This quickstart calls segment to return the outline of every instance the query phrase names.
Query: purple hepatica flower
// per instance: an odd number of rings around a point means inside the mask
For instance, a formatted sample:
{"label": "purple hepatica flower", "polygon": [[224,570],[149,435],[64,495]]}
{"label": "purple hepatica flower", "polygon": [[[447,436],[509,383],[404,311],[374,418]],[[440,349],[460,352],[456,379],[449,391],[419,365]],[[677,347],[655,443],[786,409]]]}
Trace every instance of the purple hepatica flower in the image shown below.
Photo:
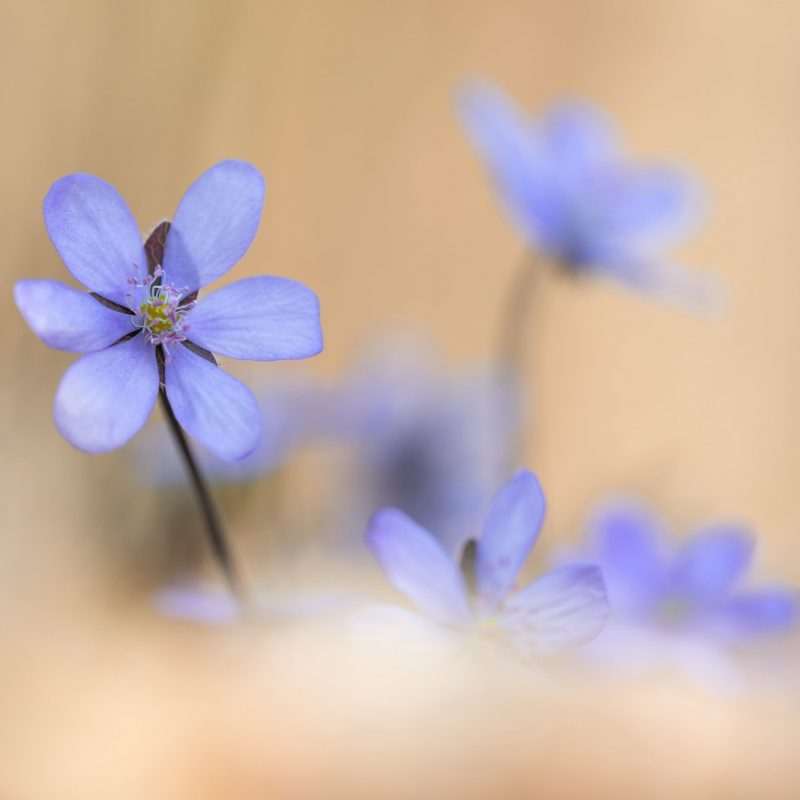
{"label": "purple hepatica flower", "polygon": [[608,613],[607,601],[602,574],[596,565],[572,564],[554,570],[518,591],[515,584],[519,573],[538,537],[545,512],[545,503],[538,481],[531,472],[522,469],[499,491],[492,504],[481,535],[475,544],[473,564],[462,569],[446,552],[434,536],[397,509],[384,509],[376,513],[370,522],[366,536],[367,543],[393,585],[402,592],[426,615],[441,625],[460,630],[487,634],[504,641],[523,654],[550,653],[588,641],[601,630]]}
{"label": "purple hepatica flower", "polygon": [[144,245],[135,220],[118,191],[100,179],[86,174],[69,175],[53,184],[44,201],[45,223],[52,242],[74,278],[90,289],[87,293],[51,280],[25,280],[15,285],[15,301],[32,330],[50,347],[87,354],[67,369],[55,397],[55,422],[61,434],[77,448],[92,453],[108,451],[124,445],[145,424],[162,383],[176,417],[188,432],[221,458],[236,460],[254,449],[262,429],[258,406],[249,389],[219,367],[211,352],[239,359],[268,360],[305,358],[317,354],[323,348],[316,294],[298,282],[279,277],[251,277],[224,287],[197,303],[198,291],[223,275],[245,254],[256,234],[263,206],[264,182],[255,167],[233,159],[213,166],[190,187],[179,204],[172,224],[162,222]]}
{"label": "purple hepatica flower", "polygon": [[610,623],[603,635],[590,645],[592,653],[602,659],[636,670],[666,659],[680,662],[691,671],[708,672],[708,667],[718,668],[722,663],[720,650],[789,630],[797,621],[797,592],[790,588],[775,585],[751,589],[740,586],[753,554],[753,538],[738,526],[722,524],[704,529],[677,545],[669,540],[660,521],[643,506],[630,500],[609,503],[595,513],[589,527],[589,543],[584,555],[598,562],[604,571],[611,609]]}
{"label": "purple hepatica flower", "polygon": [[380,342],[345,386],[339,400],[341,434],[355,445],[354,469],[347,490],[347,510],[360,527],[373,509],[389,505],[399,509],[436,534],[450,554],[458,553],[480,522],[480,515],[502,477],[501,465],[510,434],[514,412],[511,394],[490,369],[464,375],[449,375],[428,341],[391,337]]}
{"label": "purple hepatica flower", "polygon": [[550,108],[536,121],[528,118],[497,89],[487,83],[474,82],[460,91],[458,107],[466,130],[488,168],[504,205],[528,245],[571,272],[605,274],[639,290],[675,293],[682,301],[704,302],[714,294],[711,276],[668,267],[657,254],[657,248],[681,233],[696,216],[697,193],[692,181],[682,171],[660,164],[633,164],[621,151],[610,122],[592,107],[578,102],[563,102]]}

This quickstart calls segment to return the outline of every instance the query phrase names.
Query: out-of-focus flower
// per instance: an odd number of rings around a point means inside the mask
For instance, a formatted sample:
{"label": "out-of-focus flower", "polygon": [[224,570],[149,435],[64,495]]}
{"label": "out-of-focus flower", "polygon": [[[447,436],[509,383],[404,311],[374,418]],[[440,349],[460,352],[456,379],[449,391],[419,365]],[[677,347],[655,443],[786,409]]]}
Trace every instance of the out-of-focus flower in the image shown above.
{"label": "out-of-focus flower", "polygon": [[788,630],[796,624],[798,608],[796,591],[785,586],[743,587],[742,582],[753,555],[754,539],[738,525],[721,524],[699,531],[678,545],[667,537],[662,522],[644,506],[630,499],[606,503],[590,520],[588,543],[581,556],[597,562],[603,568],[612,614],[605,632],[589,646],[592,654],[633,671],[669,660],[698,673],[726,669],[721,651]]}
{"label": "out-of-focus flower", "polygon": [[516,413],[510,387],[499,382],[496,374],[487,369],[455,376],[433,353],[430,343],[391,338],[381,341],[364,360],[347,382],[339,398],[341,429],[352,446],[345,488],[347,525],[361,529],[374,509],[387,506],[399,509],[436,534],[450,554],[459,553],[465,540],[476,535],[482,513],[503,476],[506,455]]}
{"label": "out-of-focus flower", "polygon": [[664,164],[634,163],[623,154],[610,122],[598,110],[579,102],[563,102],[549,108],[538,120],[528,118],[496,88],[482,81],[465,85],[458,95],[458,109],[468,134],[486,164],[505,207],[528,245],[571,272],[607,275],[637,289],[677,295],[685,301],[698,303],[710,299],[714,287],[710,276],[668,266],[658,251],[669,241],[680,236],[697,215],[697,191],[686,173]]}
{"label": "out-of-focus flower", "polygon": [[462,631],[488,635],[506,643],[523,654],[550,653],[588,641],[600,631],[609,613],[602,574],[596,565],[574,564],[557,568],[520,590],[515,585],[518,575],[539,535],[545,511],[545,502],[538,481],[531,472],[522,469],[495,496],[481,535],[474,544],[474,563],[467,557],[462,568],[446,552],[434,536],[399,510],[383,509],[374,515],[368,527],[366,541],[391,583],[408,597],[421,612],[439,624]]}
{"label": "out-of-focus flower", "polygon": [[172,224],[162,223],[144,245],[132,213],[114,188],[97,177],[79,173],[58,180],[44,200],[45,223],[52,242],[73,276],[90,290],[86,293],[51,280],[26,280],[15,284],[15,301],[30,327],[50,347],[88,354],[67,369],[55,397],[55,421],[60,432],[75,448],[94,453],[119,448],[138,432],[149,416],[162,382],[177,420],[188,432],[221,458],[235,460],[255,449],[262,425],[256,400],[243,384],[219,368],[212,352],[239,359],[268,360],[306,358],[322,350],[318,299],[310,289],[291,279],[264,276],[247,278],[218,290],[198,304],[198,291],[223,275],[246,253],[257,231],[263,205],[264,181],[254,166],[238,161],[224,161],[208,170],[188,190],[178,205]]}

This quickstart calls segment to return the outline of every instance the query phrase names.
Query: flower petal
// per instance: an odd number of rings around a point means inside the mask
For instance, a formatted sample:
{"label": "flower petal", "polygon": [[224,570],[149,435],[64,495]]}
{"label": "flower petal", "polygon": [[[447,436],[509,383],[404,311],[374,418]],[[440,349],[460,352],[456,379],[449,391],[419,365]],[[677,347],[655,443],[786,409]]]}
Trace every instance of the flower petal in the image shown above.
{"label": "flower petal", "polygon": [[146,421],[153,407],[159,386],[158,371],[153,347],[145,342],[142,336],[137,336],[123,343],[85,356],[73,364],[64,375],[56,392],[54,415],[57,428],[68,441],[80,450],[92,453],[106,452],[122,446],[138,432]]}
{"label": "flower petal", "polygon": [[300,359],[318,354],[322,348],[318,298],[314,292],[299,282],[286,278],[262,276],[244,279],[224,287],[203,298],[186,316],[192,341],[215,353],[235,358],[259,360]]}
{"label": "flower petal", "polygon": [[711,617],[710,622],[713,632],[734,640],[743,640],[754,636],[787,631],[797,623],[799,607],[797,590],[783,587],[771,587],[748,592],[730,599]]}
{"label": "flower petal", "polygon": [[249,454],[257,446],[261,433],[261,418],[257,402],[248,388],[221,368],[181,345],[170,349],[170,359],[165,368],[165,382],[167,397],[180,425],[216,455],[227,460],[237,460]]}
{"label": "flower petal", "polygon": [[387,508],[379,511],[371,518],[366,534],[366,542],[394,587],[405,594],[419,609],[441,623],[458,626],[467,624],[471,618],[463,577],[457,567],[432,535],[399,510]]}
{"label": "flower petal", "polygon": [[521,469],[495,496],[477,546],[476,576],[479,594],[491,606],[497,605],[508,593],[539,535],[546,508],[545,499],[538,481],[531,471]]}
{"label": "flower petal", "polygon": [[148,269],[140,231],[134,218],[120,194],[109,184],[97,177],[85,174],[75,174],[64,177],[52,185],[43,203],[45,224],[52,242],[71,274],[87,288],[114,302],[127,306],[130,278],[142,279]]}
{"label": "flower petal", "polygon": [[159,591],[153,599],[158,611],[166,617],[209,624],[228,624],[237,620],[241,615],[241,608],[236,598],[229,593],[208,586],[198,585],[172,586]]}
{"label": "flower petal", "polygon": [[562,100],[549,108],[542,118],[543,136],[550,154],[555,161],[554,166],[560,171],[575,175],[585,175],[586,171],[615,158],[617,147],[616,134],[609,120],[594,107],[577,101]]}
{"label": "flower petal", "polygon": [[603,233],[607,236],[631,236],[637,239],[651,238],[655,235],[671,238],[685,231],[698,218],[700,205],[700,189],[692,177],[682,170],[667,165],[647,164],[635,166],[618,166],[608,172],[600,187],[601,196],[597,198],[601,208]]}
{"label": "flower petal", "polygon": [[222,276],[246,253],[257,231],[263,207],[265,184],[259,172],[252,165],[236,160],[227,160],[216,165],[203,174],[188,190],[178,205],[167,239],[163,266],[167,280],[176,286],[194,292]]}
{"label": "flower petal", "polygon": [[[195,457],[206,479],[214,483],[231,484],[249,483],[276,469],[303,443],[333,433],[332,411],[326,390],[306,379],[287,381],[276,381],[256,389],[254,393],[259,403],[261,417],[264,422],[262,434],[256,448],[248,455],[234,462],[221,459],[202,446],[195,447]],[[162,426],[147,431],[136,443],[134,454],[141,478],[150,484],[171,486],[186,484],[189,478],[185,464]]]}
{"label": "flower petal", "polygon": [[508,601],[501,615],[501,624],[515,646],[523,650],[550,653],[588,641],[601,631],[608,617],[609,609],[602,573],[596,565],[574,564],[558,568],[535,581]]}
{"label": "flower petal", "polygon": [[588,554],[602,569],[612,607],[615,611],[632,612],[645,612],[660,596],[665,589],[668,573],[666,541],[661,521],[644,506],[634,500],[608,500],[594,511],[588,524]]}
{"label": "flower petal", "polygon": [[86,293],[56,281],[46,280],[21,280],[14,285],[14,296],[16,304],[29,326],[44,343],[51,347],[72,352],[90,352],[107,347],[134,330],[131,316],[114,311],[103,305]]}
{"label": "flower petal", "polygon": [[705,603],[718,599],[727,593],[744,572],[751,561],[754,544],[752,537],[741,528],[720,526],[699,533],[688,539],[677,556],[673,570],[672,581],[677,588],[700,603]]}
{"label": "flower petal", "polygon": [[698,316],[717,317],[723,312],[727,304],[727,291],[723,282],[712,274],[702,270],[664,262],[630,248],[616,245],[609,246],[607,242],[595,242],[592,256],[591,271],[595,275],[612,279],[641,294],[648,295],[654,300],[673,305]]}
{"label": "flower petal", "polygon": [[530,244],[535,245],[552,237],[551,227],[557,225],[561,215],[560,202],[552,192],[551,168],[538,131],[522,112],[500,91],[490,84],[480,81],[472,81],[461,88],[457,97],[458,111],[468,135],[487,167],[496,189],[515,225]]}

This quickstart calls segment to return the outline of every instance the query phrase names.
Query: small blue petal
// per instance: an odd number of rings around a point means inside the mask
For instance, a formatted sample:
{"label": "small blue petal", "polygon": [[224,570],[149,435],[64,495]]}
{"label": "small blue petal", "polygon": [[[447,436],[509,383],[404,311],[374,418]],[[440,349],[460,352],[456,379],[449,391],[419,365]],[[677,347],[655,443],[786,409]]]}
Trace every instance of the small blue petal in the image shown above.
{"label": "small blue petal", "polygon": [[299,282],[286,278],[259,276],[244,279],[224,287],[203,298],[186,316],[190,340],[215,353],[241,359],[261,360],[302,359],[321,353],[323,343],[320,322],[319,300],[314,292]]}
{"label": "small blue petal", "polygon": [[224,275],[248,250],[257,232],[262,212],[265,190],[264,180],[253,166],[242,161],[228,160],[215,165],[202,175],[187,191],[177,207],[167,239],[164,260],[165,280],[189,292],[196,291]]}
{"label": "small blue petal", "polygon": [[616,159],[617,149],[616,133],[610,121],[596,109],[582,102],[562,100],[550,107],[542,117],[542,133],[545,147],[556,168],[579,175],[599,163],[610,162]]}
{"label": "small blue petal", "polygon": [[678,554],[673,569],[671,581],[676,591],[692,597],[698,604],[709,603],[728,593],[750,564],[754,545],[752,536],[741,528],[719,526],[696,534],[688,539]]}
{"label": "small blue petal", "polygon": [[482,81],[474,81],[463,86],[457,96],[458,111],[468,134],[474,145],[486,162],[496,189],[510,216],[530,245],[535,246],[554,237],[553,229],[560,226],[560,211],[554,200],[554,188],[550,179],[551,167],[540,133],[497,89]]}
{"label": "small blue petal", "polygon": [[132,316],[111,310],[87,294],[59,282],[47,280],[22,280],[14,285],[14,298],[19,309],[31,329],[50,347],[73,352],[90,352],[106,348],[134,330]]}
{"label": "small blue petal", "polygon": [[593,513],[588,525],[590,542],[588,553],[591,558],[597,560],[603,571],[613,610],[640,612],[649,608],[665,590],[668,572],[666,539],[660,520],[642,505],[632,500],[608,501]]}
{"label": "small blue petal", "polygon": [[170,358],[165,368],[165,383],[167,396],[177,419],[182,427],[220,458],[233,461],[244,457],[256,448],[261,434],[261,418],[257,402],[247,387],[222,369],[178,344],[170,350]]}
{"label": "small blue petal", "polygon": [[159,612],[168,617],[194,622],[221,625],[233,622],[241,616],[241,609],[236,599],[229,593],[215,590],[205,586],[195,587],[171,587],[158,592],[153,600]]}
{"label": "small blue petal", "polygon": [[43,208],[46,227],[52,242],[71,274],[87,288],[116,303],[127,306],[131,278],[142,279],[148,270],[141,234],[134,218],[120,194],[109,184],[97,177],[85,174],[74,174],[62,178],[53,184],[45,198]]}
{"label": "small blue petal", "polygon": [[712,274],[701,270],[673,265],[645,255],[622,250],[606,242],[595,242],[592,260],[594,264],[592,270],[598,275],[604,275],[631,289],[656,301],[674,305],[687,312],[706,317],[717,317],[725,308],[727,300],[725,287],[722,281]]}
{"label": "small blue petal", "polygon": [[159,385],[158,372],[154,349],[139,335],[126,342],[82,357],[69,368],[61,380],[55,396],[54,418],[59,431],[71,444],[83,451],[94,453],[110,451],[127,443],[144,425],[154,405]]}
{"label": "small blue petal", "polygon": [[508,594],[539,535],[544,517],[546,505],[542,490],[536,477],[529,470],[521,470],[498,492],[493,501],[482,533],[477,544],[477,585],[480,596],[490,606],[495,606]]}
{"label": "small blue petal", "polygon": [[371,518],[366,535],[366,542],[394,587],[405,594],[421,611],[441,623],[457,626],[467,625],[471,618],[464,581],[460,571],[433,536],[403,513],[395,509],[382,509]]}
{"label": "small blue petal", "polygon": [[697,218],[699,206],[699,189],[693,177],[681,170],[665,165],[645,165],[620,167],[606,173],[603,180],[597,183],[598,201],[602,206],[602,233],[606,238],[620,240],[626,236],[649,239],[655,234],[664,234],[682,232]]}
{"label": "small blue petal", "polygon": [[[195,454],[203,473],[209,481],[225,484],[239,484],[251,482],[279,468],[302,444],[333,435],[326,414],[328,399],[322,388],[306,380],[290,381],[283,379],[270,381],[254,391],[263,421],[263,431],[255,450],[243,458],[235,461],[223,460],[199,444]],[[142,476],[147,482],[161,486],[182,485],[188,481],[186,467],[164,428],[160,426],[145,432],[134,449],[134,456]]]}
{"label": "small blue petal", "polygon": [[609,613],[608,601],[601,571],[596,565],[573,564],[558,568],[538,579],[509,600],[501,613],[501,622],[512,643],[521,650],[550,653],[587,642],[598,634],[605,624]]}
{"label": "small blue petal", "polygon": [[712,632],[738,640],[761,635],[786,632],[797,624],[799,607],[797,591],[789,588],[775,587],[749,591],[728,599],[721,608],[714,611],[710,616],[708,624]]}

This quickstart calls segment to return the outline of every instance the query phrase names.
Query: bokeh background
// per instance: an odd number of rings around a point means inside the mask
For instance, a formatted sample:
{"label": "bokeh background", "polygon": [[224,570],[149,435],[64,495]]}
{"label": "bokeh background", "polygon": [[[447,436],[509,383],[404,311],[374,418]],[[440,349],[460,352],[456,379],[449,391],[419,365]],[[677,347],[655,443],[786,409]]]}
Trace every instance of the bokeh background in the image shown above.
{"label": "bokeh background", "polygon": [[[66,278],[41,221],[41,201],[53,180],[76,170],[100,175],[120,189],[144,230],[170,215],[186,187],[209,166],[228,156],[252,161],[267,178],[267,201],[259,237],[228,280],[265,272],[293,277],[313,287],[321,297],[326,345],[322,356],[293,368],[331,381],[344,374],[377,331],[408,326],[426,331],[455,371],[490,357],[503,294],[523,247],[499,209],[453,111],[452,92],[466,76],[493,78],[531,111],[564,94],[589,99],[614,115],[636,155],[669,157],[694,169],[707,187],[707,214],[697,233],[677,253],[680,262],[712,270],[729,288],[720,318],[697,318],[600,283],[549,280],[528,327],[536,415],[525,447],[550,499],[547,535],[556,544],[576,540],[588,505],[608,490],[640,492],[680,527],[718,518],[747,520],[759,531],[758,570],[800,584],[800,415],[800,315],[795,233],[800,227],[800,6],[778,0],[570,0],[531,2],[305,2],[37,2],[0,4],[0,97],[2,102],[0,228],[3,377],[0,398],[0,631],[0,793],[4,798],[247,797],[665,796],[798,796],[796,696],[774,706],[729,704],[666,687],[628,695],[532,688],[516,673],[487,679],[478,667],[420,674],[415,653],[345,656],[329,630],[282,628],[251,641],[160,620],[150,606],[150,592],[176,565],[163,497],[133,476],[127,453],[85,457],[59,438],[51,419],[52,395],[71,356],[46,349],[28,330],[12,302],[12,283],[21,277]],[[374,576],[339,559],[331,569],[316,547],[273,547],[279,524],[318,493],[305,461],[281,478],[282,513],[264,516],[264,502],[223,498],[250,573],[273,575],[276,585],[369,585]],[[275,365],[234,366],[237,376],[268,380]],[[187,505],[175,525],[200,536]]]}

